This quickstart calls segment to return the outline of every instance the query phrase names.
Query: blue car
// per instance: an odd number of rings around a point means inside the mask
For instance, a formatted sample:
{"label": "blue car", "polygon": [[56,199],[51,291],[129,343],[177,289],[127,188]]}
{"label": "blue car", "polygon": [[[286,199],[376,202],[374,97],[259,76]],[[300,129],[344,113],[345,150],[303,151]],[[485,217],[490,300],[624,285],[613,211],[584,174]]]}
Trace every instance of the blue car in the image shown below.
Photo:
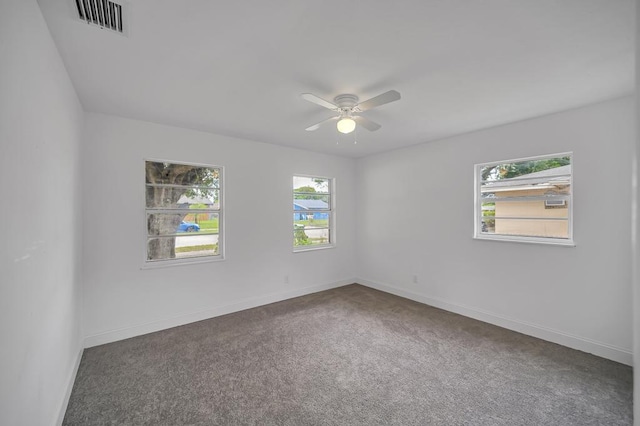
{"label": "blue car", "polygon": [[196,232],[200,231],[200,227],[198,224],[189,222],[182,221],[179,226],[177,231],[180,232]]}

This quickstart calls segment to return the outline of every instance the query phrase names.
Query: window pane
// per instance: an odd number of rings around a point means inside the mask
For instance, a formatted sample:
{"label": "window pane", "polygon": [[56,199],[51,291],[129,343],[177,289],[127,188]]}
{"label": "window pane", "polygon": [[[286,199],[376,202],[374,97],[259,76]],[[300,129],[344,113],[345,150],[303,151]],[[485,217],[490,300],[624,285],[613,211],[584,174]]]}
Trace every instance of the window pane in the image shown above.
{"label": "window pane", "polygon": [[189,257],[207,255],[213,255],[217,254],[219,236],[217,235],[206,234],[202,235],[192,234],[178,236],[175,240],[176,257]]}
{"label": "window pane", "polygon": [[294,229],[299,229],[300,227],[311,228],[326,228],[330,227],[330,212],[294,212],[293,217]]}
{"label": "window pane", "polygon": [[190,187],[208,187],[219,188],[220,169],[216,168],[191,165],[159,162],[145,161],[146,184],[161,184],[180,185]]}
{"label": "window pane", "polygon": [[294,192],[303,192],[320,193],[329,194],[329,179],[322,178],[294,176],[293,184],[293,188]]}
{"label": "window pane", "polygon": [[559,157],[500,163],[484,166],[480,170],[481,175],[480,177],[482,181],[495,182],[501,181],[503,182],[510,179],[542,179],[543,181],[547,178],[557,177],[560,175],[571,175],[571,167],[570,169],[571,160],[570,156],[559,156]]}
{"label": "window pane", "polygon": [[294,193],[293,208],[296,211],[319,210],[330,210],[330,195],[308,195],[304,194]]}
{"label": "window pane", "polygon": [[321,212],[297,211],[293,213],[294,235],[294,246],[317,245],[327,244],[331,243],[330,238],[331,212]]}
{"label": "window pane", "polygon": [[149,238],[147,245],[148,260],[161,260],[209,256],[213,256],[219,254],[218,249],[218,235],[185,234],[177,237],[159,238]]}
{"label": "window pane", "polygon": [[330,238],[330,233],[328,228],[315,228],[297,227],[294,231],[294,246],[298,247],[303,246],[323,245],[331,243]]}
{"label": "window pane", "polygon": [[147,215],[147,236],[158,236],[177,235],[186,233],[209,234],[215,234],[219,233],[219,213],[177,214],[155,213],[151,213]]}
{"label": "window pane", "polygon": [[177,209],[210,209],[219,210],[219,189],[188,188],[180,187],[168,187],[146,186],[146,208]]}

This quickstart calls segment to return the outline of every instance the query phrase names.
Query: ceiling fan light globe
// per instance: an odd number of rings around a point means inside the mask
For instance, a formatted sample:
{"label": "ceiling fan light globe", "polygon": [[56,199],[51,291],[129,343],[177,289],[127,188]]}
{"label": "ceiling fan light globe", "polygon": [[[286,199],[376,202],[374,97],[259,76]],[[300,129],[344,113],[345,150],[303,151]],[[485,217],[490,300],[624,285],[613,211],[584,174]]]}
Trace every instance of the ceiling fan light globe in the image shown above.
{"label": "ceiling fan light globe", "polygon": [[337,130],[342,133],[346,134],[350,133],[354,131],[356,126],[356,122],[353,119],[349,118],[343,118],[338,121],[337,126]]}

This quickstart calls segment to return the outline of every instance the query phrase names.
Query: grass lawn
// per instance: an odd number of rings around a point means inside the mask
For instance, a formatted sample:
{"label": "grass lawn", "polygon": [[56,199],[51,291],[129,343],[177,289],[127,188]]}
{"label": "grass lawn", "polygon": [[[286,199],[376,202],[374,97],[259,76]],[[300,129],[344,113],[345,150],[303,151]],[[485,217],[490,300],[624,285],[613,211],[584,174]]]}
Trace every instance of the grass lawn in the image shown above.
{"label": "grass lawn", "polygon": [[207,220],[200,220],[199,219],[198,224],[200,227],[201,231],[213,231],[216,233],[218,232],[219,224],[218,218],[213,218],[215,219]]}

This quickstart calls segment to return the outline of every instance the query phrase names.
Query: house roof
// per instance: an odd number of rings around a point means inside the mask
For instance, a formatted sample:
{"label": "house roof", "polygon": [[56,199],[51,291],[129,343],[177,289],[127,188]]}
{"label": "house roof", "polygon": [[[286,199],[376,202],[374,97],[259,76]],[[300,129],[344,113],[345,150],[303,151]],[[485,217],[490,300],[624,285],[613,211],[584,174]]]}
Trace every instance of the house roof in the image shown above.
{"label": "house roof", "polygon": [[315,209],[328,209],[328,203],[321,200],[307,199],[309,200],[294,200],[293,205],[299,207],[304,210]]}

